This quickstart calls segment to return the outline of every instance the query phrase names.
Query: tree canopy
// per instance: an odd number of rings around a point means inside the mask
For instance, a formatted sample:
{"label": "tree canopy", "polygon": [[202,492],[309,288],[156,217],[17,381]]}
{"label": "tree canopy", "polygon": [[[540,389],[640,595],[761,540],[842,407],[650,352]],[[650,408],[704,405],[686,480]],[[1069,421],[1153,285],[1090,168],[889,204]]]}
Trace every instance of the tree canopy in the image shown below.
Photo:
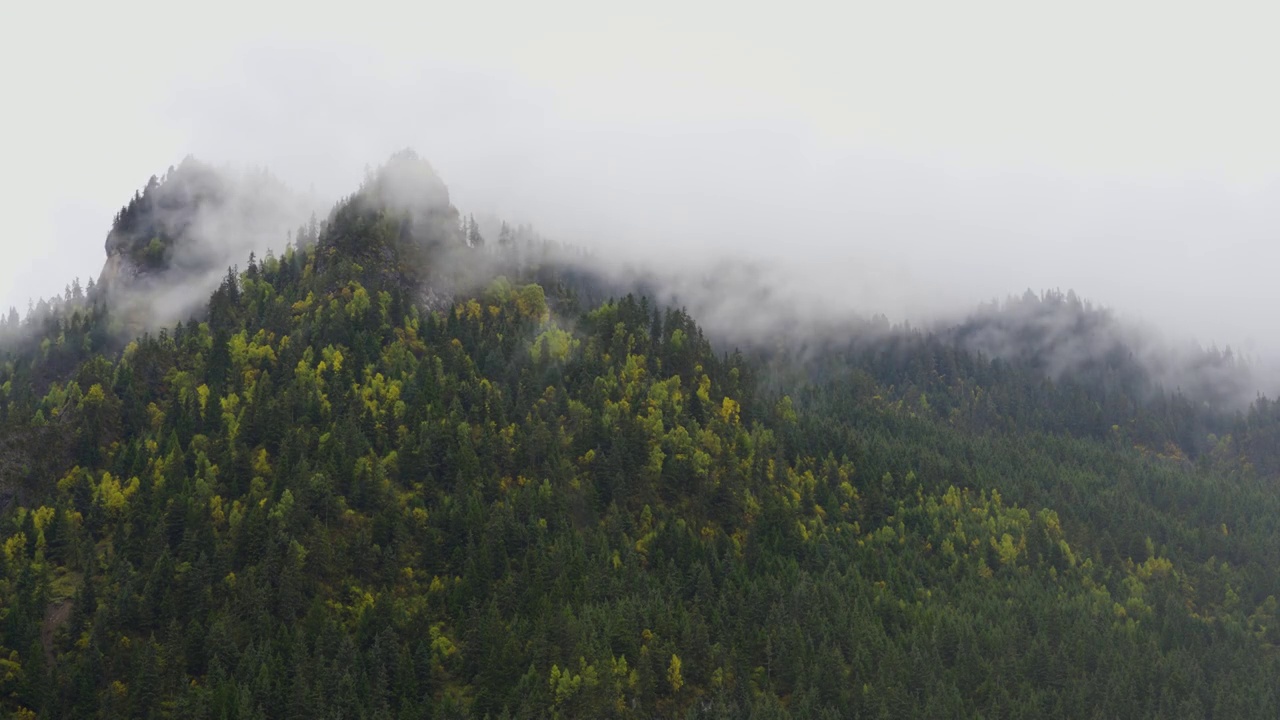
{"label": "tree canopy", "polygon": [[[728,352],[687,313],[553,264],[529,262],[527,238],[505,226],[494,244],[447,207],[368,203],[356,194],[287,249],[228,272],[200,317],[129,340],[114,332],[107,298],[90,290],[0,322],[0,465],[0,706],[8,716],[133,718],[902,717],[1276,717],[1280,595],[1280,407],[1263,397],[1241,413],[1191,401],[1119,366],[1051,376],[1038,358],[994,359],[946,334],[911,331],[808,353],[787,346]],[[428,303],[417,262],[444,269],[441,245],[499,258],[502,274]],[[425,221],[450,221],[458,232],[417,234]],[[134,227],[128,206],[115,230]]]}

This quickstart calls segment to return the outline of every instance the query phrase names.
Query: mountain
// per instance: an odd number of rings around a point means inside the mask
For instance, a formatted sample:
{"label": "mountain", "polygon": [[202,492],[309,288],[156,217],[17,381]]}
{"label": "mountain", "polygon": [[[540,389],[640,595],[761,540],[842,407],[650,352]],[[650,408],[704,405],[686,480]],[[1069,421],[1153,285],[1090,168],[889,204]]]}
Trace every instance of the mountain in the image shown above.
{"label": "mountain", "polygon": [[[1263,396],[1239,406],[1197,398],[1169,385],[1122,325],[1066,296],[1033,296],[937,329],[808,322],[738,349],[661,291],[651,296],[526,231],[500,230],[495,243],[451,205],[445,185],[421,157],[398,153],[320,221],[292,233],[284,251],[223,264],[239,242],[202,218],[241,222],[221,183],[194,164],[151,185],[115,221],[102,285],[0,320],[0,696],[10,717],[354,718],[681,717],[1276,717],[1280,635],[1280,406]],[[211,289],[181,322],[150,324],[138,335],[123,321],[154,288],[213,273]]]}
{"label": "mountain", "polygon": [[127,324],[127,331],[138,332],[186,318],[206,304],[209,295],[230,266],[243,264],[249,254],[277,243],[287,233],[301,227],[316,208],[315,200],[295,193],[265,171],[234,172],[208,165],[190,156],[159,178],[155,176],[117,213],[105,243],[107,258],[97,282],[98,292],[107,293],[120,321]]}

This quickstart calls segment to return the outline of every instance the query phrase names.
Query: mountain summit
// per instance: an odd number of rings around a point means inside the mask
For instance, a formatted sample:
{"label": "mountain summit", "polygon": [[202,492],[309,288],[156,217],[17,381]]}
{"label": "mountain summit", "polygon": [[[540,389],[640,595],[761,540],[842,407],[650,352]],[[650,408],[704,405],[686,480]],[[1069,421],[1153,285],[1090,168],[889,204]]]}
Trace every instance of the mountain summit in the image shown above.
{"label": "mountain summit", "polygon": [[191,248],[200,244],[196,236],[204,234],[203,224],[207,216],[225,211],[230,195],[229,184],[223,176],[211,167],[189,156],[176,168],[171,167],[162,178],[152,176],[143,190],[139,191],[116,215],[105,243],[107,259],[98,282],[113,286],[161,274],[174,263],[189,264]]}
{"label": "mountain summit", "polygon": [[313,212],[313,200],[298,195],[266,171],[237,172],[212,166],[189,156],[158,179],[155,175],[117,214],[105,242],[107,256],[98,284],[125,317],[145,327],[180,318],[202,305],[230,266],[242,264],[248,254],[278,245]]}
{"label": "mountain summit", "polygon": [[450,204],[448,189],[429,163],[409,149],[394,154],[379,170],[368,175],[358,191],[335,207],[318,239],[319,271],[331,268],[343,261],[355,263],[367,284],[384,289],[395,287],[422,293],[429,276],[441,281],[447,279],[432,271],[447,265],[455,250],[466,245],[460,229],[458,210]]}

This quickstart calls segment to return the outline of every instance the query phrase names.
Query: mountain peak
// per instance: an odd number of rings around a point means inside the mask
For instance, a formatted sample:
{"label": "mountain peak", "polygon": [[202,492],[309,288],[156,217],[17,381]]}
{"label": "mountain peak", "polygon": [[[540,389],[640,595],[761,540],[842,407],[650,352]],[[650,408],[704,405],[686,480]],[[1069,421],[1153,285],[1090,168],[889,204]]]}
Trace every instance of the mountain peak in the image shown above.
{"label": "mountain peak", "polygon": [[174,257],[177,246],[186,241],[204,210],[225,205],[229,192],[228,183],[214,168],[189,156],[175,168],[171,167],[161,179],[153,175],[145,186],[116,215],[105,243],[108,260],[102,280],[108,282],[119,281],[123,269],[131,276],[150,275],[163,271]]}
{"label": "mountain peak", "polygon": [[98,284],[118,306],[138,306],[124,313],[129,316],[158,313],[171,321],[203,303],[229,267],[243,262],[248,255],[282,243],[288,232],[311,214],[313,202],[294,193],[265,170],[234,171],[212,166],[188,155],[177,167],[170,167],[162,177],[153,176],[116,215],[105,242],[107,257]]}
{"label": "mountain peak", "polygon": [[459,226],[460,213],[450,203],[448,189],[430,164],[410,149],[393,154],[386,163],[368,175],[358,191],[334,209],[319,239],[320,259],[328,266],[341,259],[351,260],[362,268],[364,278],[376,285],[422,289],[430,271],[444,265],[449,252],[466,244]]}

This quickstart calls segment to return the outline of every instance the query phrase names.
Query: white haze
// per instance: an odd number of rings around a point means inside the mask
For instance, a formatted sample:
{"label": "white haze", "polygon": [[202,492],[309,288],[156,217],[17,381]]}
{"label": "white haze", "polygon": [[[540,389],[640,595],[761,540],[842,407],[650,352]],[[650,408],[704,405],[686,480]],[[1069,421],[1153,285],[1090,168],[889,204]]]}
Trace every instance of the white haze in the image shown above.
{"label": "white haze", "polygon": [[756,260],[779,302],[822,317],[877,313],[917,322],[964,313],[982,300],[1059,287],[1161,328],[1168,336],[1280,355],[1280,282],[1280,106],[1270,88],[1280,49],[1269,37],[1278,15],[1271,4],[1075,3],[1051,10],[1020,3],[814,3],[757,9],[740,3],[648,3],[623,11],[589,3],[467,4],[463,7],[225,6],[197,19],[169,6],[82,8],[70,26],[36,4],[4,12],[0,78],[12,91],[2,132],[5,269],[0,270],[0,300],[17,305],[99,272],[110,217],[146,179],[189,153],[214,162],[266,165],[286,182],[333,199],[356,189],[365,167],[412,146],[438,169],[460,210],[533,223],[544,235],[595,248],[599,258],[627,257],[665,273],[694,272],[725,256]]}
{"label": "white haze", "polygon": [[[158,273],[136,265],[132,257],[138,253],[123,247],[127,238],[117,238],[108,243],[107,258],[100,276],[110,300],[129,330],[152,329],[196,316],[232,266],[243,268],[253,252],[260,257],[271,248],[281,249],[286,239],[312,217],[325,215],[327,205],[315,196],[298,194],[265,171],[210,166],[197,181],[188,180],[182,190],[175,190],[163,181],[154,193],[162,198],[145,212],[147,223],[172,239],[164,259],[164,270]],[[203,189],[203,197],[192,208],[191,200],[166,200],[174,196],[191,197],[197,184]]]}

